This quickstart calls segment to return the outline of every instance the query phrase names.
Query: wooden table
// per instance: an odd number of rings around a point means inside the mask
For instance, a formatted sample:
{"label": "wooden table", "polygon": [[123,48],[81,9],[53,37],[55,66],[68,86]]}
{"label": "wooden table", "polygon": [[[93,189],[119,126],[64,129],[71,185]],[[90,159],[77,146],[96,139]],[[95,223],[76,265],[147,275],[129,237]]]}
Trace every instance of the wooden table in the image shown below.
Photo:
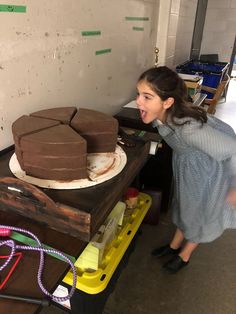
{"label": "wooden table", "polygon": [[[150,146],[150,142],[137,142],[136,146],[131,148],[124,148],[128,160],[126,165],[122,172],[111,180],[93,187],[84,189],[65,191],[43,189],[46,194],[54,200],[73,206],[81,210],[89,212],[95,215],[97,219],[93,226],[93,233],[95,234],[99,227],[115,205],[121,198],[124,192],[135,178],[147,160]],[[40,223],[35,222],[18,214],[8,211],[0,211],[0,223],[4,225],[10,225],[27,229],[37,235],[41,242],[72,256],[78,257],[87,243],[74,237],[50,229],[46,226]],[[37,283],[37,272],[39,261],[39,255],[34,252],[24,251],[22,259],[2,292],[3,293],[42,298],[43,295]],[[50,256],[46,256],[46,260],[43,279],[44,283],[48,290],[52,292],[60,282],[68,270],[68,265]],[[13,313],[35,313],[38,309],[37,305],[17,301],[13,301],[0,299],[0,314]],[[7,177],[12,176],[8,164],[13,151],[5,152],[0,157],[0,176]],[[1,247],[0,252],[6,254],[6,249]]]}

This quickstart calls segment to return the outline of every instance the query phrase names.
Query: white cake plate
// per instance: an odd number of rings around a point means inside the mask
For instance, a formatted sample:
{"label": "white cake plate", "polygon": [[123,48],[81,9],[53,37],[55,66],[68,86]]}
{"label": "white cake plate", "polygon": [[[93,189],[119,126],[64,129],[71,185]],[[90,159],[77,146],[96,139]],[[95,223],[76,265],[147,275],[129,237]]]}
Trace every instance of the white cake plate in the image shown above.
{"label": "white cake plate", "polygon": [[111,179],[117,175],[122,171],[125,166],[127,162],[127,158],[126,154],[121,147],[117,145],[114,153],[104,153],[88,154],[87,161],[88,179],[84,179],[69,181],[64,181],[48,180],[36,178],[28,175],[22,170],[16,157],[15,152],[12,156],[9,162],[9,166],[11,171],[17,178],[29,183],[43,188],[56,189],[77,189],[89,187],[99,184]]}

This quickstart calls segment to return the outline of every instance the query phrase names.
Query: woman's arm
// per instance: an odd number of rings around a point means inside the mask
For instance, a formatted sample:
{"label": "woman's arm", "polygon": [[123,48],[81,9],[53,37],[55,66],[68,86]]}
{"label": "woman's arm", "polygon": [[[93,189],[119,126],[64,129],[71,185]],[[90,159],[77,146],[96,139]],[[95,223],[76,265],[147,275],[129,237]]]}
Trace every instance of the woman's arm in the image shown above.
{"label": "woman's arm", "polygon": [[227,134],[212,127],[206,123],[202,125],[198,121],[194,120],[190,124],[186,124],[181,127],[181,136],[183,141],[190,146],[198,149],[204,152],[210,156],[214,159],[220,161],[231,158],[232,156],[236,156],[236,136],[234,137]]}
{"label": "woman's arm", "polygon": [[229,163],[228,162],[230,177],[230,182],[229,191],[227,196],[226,201],[236,207],[236,136],[231,136],[210,126],[207,124],[200,125],[197,121],[192,121],[191,125],[184,125],[181,134],[183,139],[187,144],[200,150],[211,156],[214,159],[220,161],[228,159]]}
{"label": "woman's arm", "polygon": [[226,198],[226,201],[232,205],[236,207],[236,187],[232,188],[231,188]]}

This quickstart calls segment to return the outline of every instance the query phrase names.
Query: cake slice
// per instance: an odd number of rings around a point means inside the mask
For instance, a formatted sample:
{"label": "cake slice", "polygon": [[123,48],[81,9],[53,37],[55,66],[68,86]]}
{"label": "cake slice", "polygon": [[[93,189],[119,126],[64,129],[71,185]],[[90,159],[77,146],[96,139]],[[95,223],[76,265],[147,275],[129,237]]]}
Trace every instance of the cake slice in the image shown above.
{"label": "cake slice", "polygon": [[62,124],[22,137],[20,144],[23,155],[25,172],[29,175],[43,179],[64,180],[70,180],[86,178],[87,176],[87,144],[85,140],[69,126]]}
{"label": "cake slice", "polygon": [[36,117],[44,118],[54,120],[59,121],[64,124],[69,124],[71,120],[75,114],[77,110],[77,108],[75,107],[57,107],[59,108],[54,108],[42,110],[32,113],[31,112],[31,116]]}
{"label": "cake slice", "polygon": [[19,163],[22,169],[24,170],[24,164],[22,156],[22,151],[20,145],[20,141],[22,137],[43,130],[60,124],[60,122],[51,120],[34,117],[23,115],[15,121],[12,125],[12,129],[13,137],[15,145],[15,152]]}
{"label": "cake slice", "polygon": [[80,108],[75,115],[70,123],[74,130],[80,134],[84,138],[85,138],[88,143],[87,147],[88,149],[88,153],[109,152],[114,152],[116,147],[117,140],[118,126],[118,121],[114,118],[104,113],[88,109]]}

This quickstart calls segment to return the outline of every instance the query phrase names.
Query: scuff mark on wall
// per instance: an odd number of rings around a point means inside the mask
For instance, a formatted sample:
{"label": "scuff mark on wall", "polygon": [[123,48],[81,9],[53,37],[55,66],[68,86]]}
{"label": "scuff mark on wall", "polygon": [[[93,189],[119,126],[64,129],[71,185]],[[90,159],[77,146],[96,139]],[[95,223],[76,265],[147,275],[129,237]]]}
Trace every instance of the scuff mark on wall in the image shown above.
{"label": "scuff mark on wall", "polygon": [[26,91],[22,89],[20,89],[17,91],[18,97],[25,96],[26,95]]}
{"label": "scuff mark on wall", "polygon": [[72,44],[75,46],[87,43],[87,40],[80,40],[75,34],[74,36],[70,35],[64,35],[60,40],[58,44],[58,36],[50,36],[45,42],[45,38],[40,37],[38,33],[38,38],[34,38],[22,40],[6,40],[0,43],[0,58],[1,62],[5,62],[13,59],[17,59],[22,57],[28,54],[31,54],[35,52],[46,52],[51,50],[55,51],[59,44],[61,48],[62,47],[67,47]]}

